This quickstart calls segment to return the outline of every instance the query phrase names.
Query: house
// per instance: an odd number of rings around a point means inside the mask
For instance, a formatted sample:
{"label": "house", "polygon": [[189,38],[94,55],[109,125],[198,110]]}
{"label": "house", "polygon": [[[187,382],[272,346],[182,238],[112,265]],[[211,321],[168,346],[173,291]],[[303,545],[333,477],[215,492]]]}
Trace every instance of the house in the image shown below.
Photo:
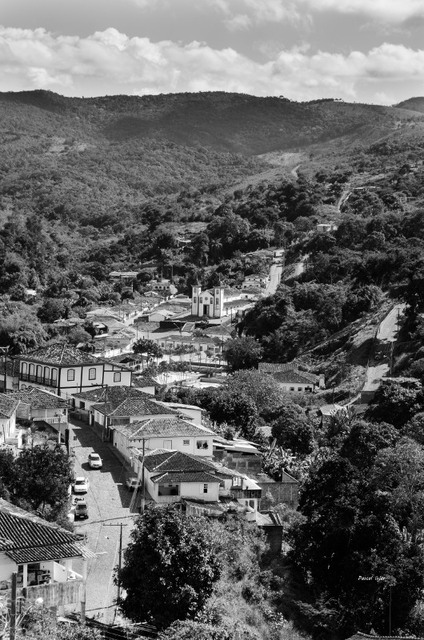
{"label": "house", "polygon": [[262,495],[266,497],[271,496],[273,504],[285,504],[294,509],[298,507],[300,484],[298,480],[286,472],[282,470],[281,480],[277,481],[262,473],[256,474],[255,478],[262,491]]}
{"label": "house", "polygon": [[109,273],[109,278],[112,283],[119,284],[121,285],[124,291],[128,290],[132,291],[133,289],[134,281],[136,280],[138,273],[137,271],[113,271]]}
{"label": "house", "polygon": [[286,392],[295,393],[313,392],[320,388],[325,388],[324,377],[315,375],[299,369],[296,363],[259,363],[259,371],[270,374],[276,381],[279,385],[282,391]]}
{"label": "house", "polygon": [[256,473],[260,472],[262,465],[262,457],[257,447],[252,443],[244,439],[236,438],[232,440],[228,440],[215,434],[213,445],[213,454],[214,460],[223,464],[227,467],[242,473]]}
{"label": "house", "polygon": [[316,225],[316,229],[318,233],[330,233],[335,231],[339,228],[336,224],[331,222],[332,223],[319,223]]}
{"label": "house", "polygon": [[174,410],[178,413],[181,418],[185,419],[189,418],[190,421],[201,427],[206,411],[199,406],[182,403],[178,403],[166,402],[166,406]]}
{"label": "house", "polygon": [[242,284],[242,289],[259,288],[266,288],[269,278],[264,276],[252,274],[253,275],[246,276]]}
{"label": "house", "polygon": [[156,393],[156,388],[159,386],[155,379],[142,373],[140,374],[132,376],[132,386],[150,395],[154,396]]}
{"label": "house", "polygon": [[13,445],[18,447],[22,447],[21,432],[16,427],[16,414],[19,403],[19,401],[11,396],[11,394],[6,394],[0,393],[0,446],[9,445]]}
{"label": "house", "polygon": [[144,457],[144,477],[146,489],[149,495],[156,503],[163,504],[178,502],[183,498],[199,498],[204,502],[219,502],[219,488],[223,483],[224,475],[218,475],[212,466],[197,456],[193,456],[177,451],[157,451]]}
{"label": "house", "polygon": [[28,384],[51,391],[64,398],[69,398],[72,394],[96,387],[110,386],[126,384],[131,385],[131,371],[125,367],[96,357],[69,345],[61,343],[56,343],[15,357],[19,362],[19,389],[25,388]]}
{"label": "house", "polygon": [[10,360],[7,356],[2,356],[0,362],[0,392],[4,392],[16,390],[19,388],[19,362],[14,360]]}
{"label": "house", "polygon": [[321,426],[328,424],[332,418],[337,417],[346,416],[348,412],[348,407],[343,405],[335,404],[330,404],[326,405],[321,405],[318,410],[318,415],[321,419]]}
{"label": "house", "polygon": [[258,484],[250,478],[233,470],[228,469],[209,460],[177,451],[169,451],[157,450],[145,456],[140,455],[139,460],[143,463],[145,486],[146,491],[153,500],[159,504],[183,501],[188,506],[187,513],[199,513],[204,512],[205,506],[208,512],[212,503],[217,516],[231,510],[241,511],[246,514],[247,519],[254,521],[261,496],[261,490]]}
{"label": "house", "polygon": [[144,393],[138,388],[126,386],[121,386],[91,390],[74,394],[73,399],[75,409],[80,418],[87,421],[97,429],[102,438],[109,441],[113,441],[113,430],[116,425],[128,425],[134,422],[150,417],[163,418],[170,416],[178,416],[177,412],[167,406],[152,399],[151,395]]}
{"label": "house", "polygon": [[49,391],[36,387],[28,386],[25,388],[7,395],[16,400],[19,404],[17,410],[17,417],[22,419],[31,420],[37,423],[46,423],[60,434],[60,440],[69,443],[68,406],[66,401],[62,398]]}
{"label": "house", "polygon": [[175,295],[178,291],[176,287],[171,283],[169,279],[163,278],[159,280],[153,279],[146,283],[145,288],[149,291],[154,291],[163,294],[167,296]]}
{"label": "house", "polygon": [[86,558],[95,556],[83,545],[83,536],[69,531],[15,506],[0,498],[0,530],[2,534],[0,540],[0,594],[10,589],[13,573],[17,573],[17,587],[26,588],[25,597],[31,601],[42,596],[45,606],[62,605],[83,602],[85,598],[85,581],[82,575],[77,574],[72,567],[73,560],[82,560],[85,574]]}
{"label": "house", "polygon": [[[194,424],[175,415],[164,418],[152,417],[122,425],[115,425],[113,429],[113,443],[121,454],[129,461],[138,459],[139,451],[134,451],[135,447],[145,453],[160,449],[175,450],[197,456],[212,457],[212,447],[214,433],[208,429]],[[135,472],[139,471],[139,465],[134,463]]]}

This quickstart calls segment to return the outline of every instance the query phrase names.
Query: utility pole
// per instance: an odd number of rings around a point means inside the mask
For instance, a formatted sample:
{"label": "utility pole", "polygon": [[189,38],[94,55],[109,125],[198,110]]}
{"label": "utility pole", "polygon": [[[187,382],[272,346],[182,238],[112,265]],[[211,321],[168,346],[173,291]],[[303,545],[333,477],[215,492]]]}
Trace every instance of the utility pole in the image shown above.
{"label": "utility pole", "polygon": [[10,632],[9,636],[10,640],[15,640],[16,636],[16,628],[17,606],[17,573],[13,571],[12,575],[11,594],[10,622]]}
{"label": "utility pole", "polygon": [[[129,525],[122,523],[108,524],[103,524],[103,526],[114,527],[119,526],[120,528],[119,546],[118,563],[118,570],[117,591],[117,602],[119,601],[121,594],[121,588],[120,573],[122,566],[122,533],[123,527]],[[114,619],[116,615],[116,607],[115,610]]]}

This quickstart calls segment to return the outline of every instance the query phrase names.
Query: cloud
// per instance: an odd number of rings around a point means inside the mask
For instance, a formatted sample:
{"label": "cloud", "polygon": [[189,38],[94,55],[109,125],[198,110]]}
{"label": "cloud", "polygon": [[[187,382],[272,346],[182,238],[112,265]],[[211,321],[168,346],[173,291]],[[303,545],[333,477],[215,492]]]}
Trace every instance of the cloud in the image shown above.
{"label": "cloud", "polygon": [[334,11],[339,13],[363,15],[386,23],[401,23],[414,18],[424,17],[424,4],[423,0],[295,0],[300,5],[305,5],[312,11]]}
{"label": "cloud", "polygon": [[[313,53],[306,47],[280,51],[270,60],[264,63],[250,59],[231,48],[215,49],[201,42],[194,41],[186,45],[168,40],[153,43],[149,38],[137,37],[130,38],[112,27],[84,38],[76,36],[57,36],[43,29],[32,30],[4,28],[0,27],[0,82],[3,90],[19,90],[41,88],[50,89],[66,95],[145,94],[217,90],[239,92],[262,96],[271,95],[283,95],[294,100],[307,100],[322,97],[338,97],[350,100],[381,101],[383,95],[396,95],[396,87],[416,86],[424,81],[424,51],[386,43],[367,52],[354,51],[346,55],[321,51]],[[400,94],[398,99],[409,96]]]}
{"label": "cloud", "polygon": [[300,20],[300,15],[296,9],[294,0],[205,0],[205,3],[210,5],[223,14],[224,18],[224,23],[230,30],[245,29],[260,24],[280,22],[291,22]]}

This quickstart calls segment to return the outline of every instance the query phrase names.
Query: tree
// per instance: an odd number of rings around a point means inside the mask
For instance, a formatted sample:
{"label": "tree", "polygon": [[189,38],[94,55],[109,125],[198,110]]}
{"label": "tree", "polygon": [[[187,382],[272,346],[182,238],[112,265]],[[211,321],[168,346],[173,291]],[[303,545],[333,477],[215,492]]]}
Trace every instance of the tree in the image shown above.
{"label": "tree", "polygon": [[232,633],[223,627],[201,622],[190,620],[185,621],[177,621],[175,622],[163,632],[158,635],[158,640],[232,640],[234,637]]}
{"label": "tree", "polygon": [[293,576],[302,586],[295,606],[305,629],[314,633],[331,631],[339,636],[346,637],[358,628],[369,630],[373,627],[379,634],[387,631],[389,599],[389,584],[392,591],[392,620],[394,629],[403,629],[423,587],[424,554],[419,533],[423,525],[423,506],[424,458],[419,445],[401,440],[391,447],[395,431],[384,425],[368,425],[363,421],[356,424],[339,451],[318,461],[303,489],[300,501],[300,511],[306,519],[292,530],[292,545]]}
{"label": "tree", "polygon": [[12,502],[28,507],[32,510],[38,512],[48,520],[55,520],[68,503],[68,490],[73,478],[72,463],[67,454],[60,445],[51,448],[47,445],[37,445],[32,448],[23,449],[15,461],[14,469],[9,488]]}
{"label": "tree", "polygon": [[248,336],[246,337],[240,337],[227,341],[224,347],[224,356],[231,370],[234,371],[241,369],[249,369],[256,368],[263,355],[263,350],[261,346],[254,338]]}
{"label": "tree", "polygon": [[158,358],[162,357],[163,353],[160,347],[155,341],[147,339],[138,339],[133,345],[133,352],[137,354],[147,354],[149,361],[153,358]]}
{"label": "tree", "polygon": [[294,454],[301,455],[306,455],[312,452],[314,447],[314,432],[313,427],[300,406],[296,404],[290,404],[280,408],[278,417],[272,424],[272,436],[276,439],[276,443],[283,448],[290,449]]}
{"label": "tree", "polygon": [[258,416],[257,406],[252,398],[242,392],[229,391],[224,388],[220,390],[213,395],[208,408],[211,420],[219,424],[226,423],[239,429],[245,437],[251,437],[254,432],[254,423]]}
{"label": "tree", "polygon": [[135,527],[131,533],[131,541],[127,547],[124,557],[124,565],[116,576],[125,591],[125,595],[119,602],[120,607],[125,616],[134,621],[150,620],[160,628],[166,627],[176,620],[192,619],[205,605],[221,572],[221,566],[214,552],[213,542],[209,532],[208,522],[205,518],[186,516],[171,506],[166,508],[154,505],[148,507],[138,519]]}
{"label": "tree", "polygon": [[273,411],[282,404],[285,395],[278,384],[271,375],[259,371],[255,369],[243,370],[236,371],[233,375],[228,377],[224,387],[228,393],[243,394],[251,399],[255,404],[260,415],[265,411]]}
{"label": "tree", "polygon": [[375,394],[373,401],[366,413],[366,418],[379,422],[383,421],[393,425],[397,428],[403,427],[413,416],[424,408],[424,400],[422,384],[418,381],[404,383],[395,381],[390,381],[381,385]]}

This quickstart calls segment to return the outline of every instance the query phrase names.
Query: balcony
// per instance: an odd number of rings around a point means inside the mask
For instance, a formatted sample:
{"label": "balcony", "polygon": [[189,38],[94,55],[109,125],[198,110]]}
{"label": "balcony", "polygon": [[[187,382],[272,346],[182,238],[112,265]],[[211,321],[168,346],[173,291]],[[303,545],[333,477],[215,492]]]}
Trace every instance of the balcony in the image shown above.
{"label": "balcony", "polygon": [[57,380],[52,380],[50,377],[38,376],[26,373],[20,373],[19,376],[20,380],[23,381],[41,384],[48,386],[57,387]]}

